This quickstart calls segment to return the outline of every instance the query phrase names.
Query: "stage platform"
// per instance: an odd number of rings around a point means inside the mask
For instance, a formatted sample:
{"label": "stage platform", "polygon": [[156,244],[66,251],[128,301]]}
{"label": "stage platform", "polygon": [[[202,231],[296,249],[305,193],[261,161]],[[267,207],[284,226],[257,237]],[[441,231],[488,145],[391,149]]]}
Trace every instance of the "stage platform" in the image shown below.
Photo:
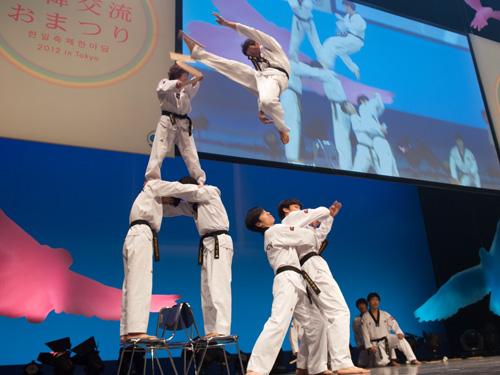
{"label": "stage platform", "polygon": [[389,366],[391,367],[371,368],[371,375],[444,375],[448,374],[459,375],[497,374],[500,374],[500,356],[493,356],[495,357],[473,358],[458,360],[450,360],[446,362],[428,363],[424,363],[420,366],[404,365],[397,367]]}

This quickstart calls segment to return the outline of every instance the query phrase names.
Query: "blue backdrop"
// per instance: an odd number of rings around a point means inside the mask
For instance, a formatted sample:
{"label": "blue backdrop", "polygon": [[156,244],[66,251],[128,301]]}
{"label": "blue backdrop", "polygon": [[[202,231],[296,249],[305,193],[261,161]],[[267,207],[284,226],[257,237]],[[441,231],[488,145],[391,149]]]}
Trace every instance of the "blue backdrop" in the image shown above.
{"label": "blue backdrop", "polygon": [[[412,312],[436,291],[436,287],[417,190],[415,186],[330,175],[202,160],[202,166],[207,174],[207,184],[219,186],[229,216],[231,235],[234,241],[233,278],[233,333],[240,335],[240,345],[243,351],[250,351],[270,313],[273,274],[263,250],[263,237],[244,228],[246,210],[259,204],[275,215],[279,200],[292,197],[300,199],[307,207],[328,206],[336,199],[344,205],[336,219],[328,239],[330,243],[324,254],[351,310],[352,319],[356,314],[355,301],[373,291],[381,294],[381,309],[391,312],[405,332],[421,335],[422,330],[442,332],[442,324],[417,323]],[[112,287],[121,288],[123,277],[121,249],[128,227],[129,210],[144,181],[147,156],[35,143],[0,138],[0,209],[40,244],[69,251],[73,260],[70,270]],[[41,324],[30,324],[25,318],[13,319],[0,315],[0,323],[4,336],[9,338],[9,346],[26,348],[11,352],[0,364],[23,364],[37,358],[39,352],[50,351],[43,343],[68,336],[74,346],[94,335],[104,360],[116,359],[119,347],[119,322],[51,312]],[[159,239],[162,260],[154,265],[154,294],[182,294],[182,300],[191,303],[201,326],[202,321],[199,291],[199,268],[196,263],[198,235],[192,219],[179,217],[164,220]],[[162,172],[165,180],[177,180],[187,173],[182,158],[165,159]],[[151,314],[149,334],[154,332],[156,316]],[[5,291],[0,281],[0,306]],[[290,345],[286,339],[283,348],[288,351]],[[26,296],[34,291],[24,290]]]}

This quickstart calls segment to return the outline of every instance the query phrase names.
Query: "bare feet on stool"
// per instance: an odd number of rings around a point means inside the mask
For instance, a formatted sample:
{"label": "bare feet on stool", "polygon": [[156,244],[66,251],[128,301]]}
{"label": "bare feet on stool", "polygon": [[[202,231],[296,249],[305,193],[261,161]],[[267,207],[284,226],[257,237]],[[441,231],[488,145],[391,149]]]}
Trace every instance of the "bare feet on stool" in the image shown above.
{"label": "bare feet on stool", "polygon": [[150,335],[149,335],[145,333],[139,333],[133,332],[135,333],[130,333],[125,337],[128,339],[155,339],[158,337]]}
{"label": "bare feet on stool", "polygon": [[411,365],[419,365],[423,364],[419,361],[415,359],[416,360],[412,360],[411,363],[410,361]]}
{"label": "bare feet on stool", "polygon": [[392,359],[389,364],[389,366],[402,366],[394,359]]}
{"label": "bare feet on stool", "polygon": [[308,373],[307,369],[305,369],[297,368],[296,371],[296,375],[308,375]]}
{"label": "bare feet on stool", "polygon": [[326,370],[318,374],[314,374],[317,375],[333,375],[333,371],[329,370]]}
{"label": "bare feet on stool", "polygon": [[120,336],[120,345],[123,345],[127,339],[127,335],[124,335]]}
{"label": "bare feet on stool", "polygon": [[370,370],[368,370],[354,366],[346,368],[342,369],[336,371],[339,375],[346,374],[366,374],[370,373]]}
{"label": "bare feet on stool", "polygon": [[248,370],[247,369],[246,375],[263,375],[261,374],[260,373]]}

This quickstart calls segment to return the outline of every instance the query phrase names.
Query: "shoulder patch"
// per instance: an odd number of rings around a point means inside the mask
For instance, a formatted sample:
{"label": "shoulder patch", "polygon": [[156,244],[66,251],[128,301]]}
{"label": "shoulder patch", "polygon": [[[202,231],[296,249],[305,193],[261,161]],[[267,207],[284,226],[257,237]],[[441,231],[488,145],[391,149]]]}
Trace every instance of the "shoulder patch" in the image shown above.
{"label": "shoulder patch", "polygon": [[290,227],[289,227],[291,231],[294,231],[294,227],[292,226]]}
{"label": "shoulder patch", "polygon": [[308,213],[308,209],[303,210],[304,213],[307,214]]}

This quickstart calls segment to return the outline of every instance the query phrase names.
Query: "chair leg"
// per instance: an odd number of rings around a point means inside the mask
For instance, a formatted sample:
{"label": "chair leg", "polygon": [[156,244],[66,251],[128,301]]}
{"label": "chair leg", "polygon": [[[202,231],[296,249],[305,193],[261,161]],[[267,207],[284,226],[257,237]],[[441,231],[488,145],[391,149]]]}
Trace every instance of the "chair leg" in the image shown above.
{"label": "chair leg", "polygon": [[245,374],[246,372],[243,366],[242,357],[241,359],[241,354],[237,340],[235,340],[236,348],[237,348],[237,352],[241,368],[242,374]]}
{"label": "chair leg", "polygon": [[230,375],[229,365],[225,349],[224,350],[224,346],[222,346],[220,347],[223,352],[225,362],[226,366],[227,375]]}
{"label": "chair leg", "polygon": [[[164,375],[161,365],[161,364],[158,357],[156,353],[156,350],[152,349],[151,348],[152,358],[152,367],[153,367],[152,371],[152,375],[154,375],[154,368],[153,355],[155,359],[158,366],[159,370],[161,374],[162,375]],[[177,375],[177,373],[175,374]]]}
{"label": "chair leg", "polygon": [[167,346],[166,349],[166,350],[171,363],[172,367],[174,371],[175,375],[178,375],[178,372],[177,372],[175,364],[171,355],[170,351]]}
{"label": "chair leg", "polygon": [[[200,362],[197,368],[197,371],[195,371],[195,374],[198,375],[200,371],[205,358],[206,353],[208,349],[208,342],[207,345],[204,346],[204,350],[202,356],[200,360]],[[195,352],[196,354],[196,351]]]}

